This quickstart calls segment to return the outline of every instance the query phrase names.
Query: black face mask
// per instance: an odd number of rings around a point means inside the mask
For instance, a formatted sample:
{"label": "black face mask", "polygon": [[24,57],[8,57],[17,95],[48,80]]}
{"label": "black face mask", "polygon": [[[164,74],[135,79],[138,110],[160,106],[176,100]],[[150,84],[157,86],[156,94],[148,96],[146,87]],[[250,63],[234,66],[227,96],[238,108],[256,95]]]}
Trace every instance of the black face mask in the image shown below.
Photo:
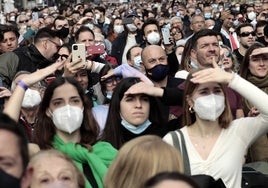
{"label": "black face mask", "polygon": [[66,38],[69,34],[69,28],[63,27],[59,30],[58,29],[58,33],[61,38]]}
{"label": "black face mask", "polygon": [[20,179],[8,174],[4,171],[1,168],[0,170],[0,184],[1,188],[20,188]]}
{"label": "black face mask", "polygon": [[146,69],[146,74],[148,78],[154,81],[159,82],[157,81],[162,81],[168,74],[169,70],[169,66],[167,65],[159,64],[150,69]]}

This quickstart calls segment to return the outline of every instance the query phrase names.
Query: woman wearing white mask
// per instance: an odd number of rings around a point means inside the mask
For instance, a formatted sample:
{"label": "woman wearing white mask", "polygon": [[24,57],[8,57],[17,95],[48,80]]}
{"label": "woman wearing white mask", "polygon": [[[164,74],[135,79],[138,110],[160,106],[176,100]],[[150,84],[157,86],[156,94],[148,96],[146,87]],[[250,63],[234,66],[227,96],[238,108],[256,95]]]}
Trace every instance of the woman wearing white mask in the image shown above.
{"label": "woman wearing white mask", "polygon": [[[188,152],[189,162],[188,171],[191,175],[200,174],[210,175],[216,179],[221,178],[228,188],[241,187],[242,165],[247,148],[252,142],[262,134],[268,132],[268,95],[236,74],[227,72],[217,67],[216,61],[212,65],[217,68],[210,68],[196,72],[188,76],[185,87],[184,114],[184,127],[180,130],[185,140],[186,151]],[[232,121],[232,117],[230,109],[222,84],[226,84],[254,104],[260,110],[260,115],[253,118],[242,118]],[[172,138],[172,134],[170,133],[164,137],[164,140],[172,145],[176,145]],[[180,141],[182,138],[177,130],[175,134]],[[187,161],[184,157],[184,164]]]}
{"label": "woman wearing white mask", "polygon": [[[109,143],[103,142],[98,142],[99,129],[95,120],[91,112],[91,108],[82,88],[78,82],[72,78],[68,78],[59,77],[50,83],[46,89],[38,113],[38,120],[35,129],[34,135],[35,149],[47,149],[54,148],[63,152],[73,159],[80,170],[84,172],[86,183],[86,188],[103,188],[102,179],[106,172],[109,165],[114,158],[117,152]],[[44,78],[48,75],[52,73],[57,69],[63,66],[62,62],[56,62],[48,67],[37,71],[24,77],[19,81],[17,82],[17,86],[4,111],[6,113],[16,120],[19,115],[19,110],[15,110],[20,107],[25,91],[34,83]]]}

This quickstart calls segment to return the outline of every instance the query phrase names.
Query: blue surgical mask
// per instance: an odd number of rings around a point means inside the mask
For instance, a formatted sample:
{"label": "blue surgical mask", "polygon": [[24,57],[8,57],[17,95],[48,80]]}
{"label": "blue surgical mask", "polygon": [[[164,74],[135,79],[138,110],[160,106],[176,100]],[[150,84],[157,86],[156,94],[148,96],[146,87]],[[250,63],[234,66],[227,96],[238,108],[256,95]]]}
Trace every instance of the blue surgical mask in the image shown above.
{"label": "blue surgical mask", "polygon": [[134,58],[134,62],[133,66],[137,69],[140,70],[141,69],[141,65],[142,59],[141,61],[141,56],[137,56],[135,57]]}
{"label": "blue surgical mask", "polygon": [[211,12],[208,12],[204,14],[204,17],[207,19],[211,18],[211,14],[212,16]]}
{"label": "blue surgical mask", "polygon": [[145,131],[151,124],[150,120],[148,119],[142,124],[138,126],[135,126],[126,121],[121,115],[122,120],[121,121],[122,127],[123,125],[126,129],[135,134],[139,134]]}
{"label": "blue surgical mask", "polygon": [[111,100],[113,93],[113,91],[106,91],[106,98]]}

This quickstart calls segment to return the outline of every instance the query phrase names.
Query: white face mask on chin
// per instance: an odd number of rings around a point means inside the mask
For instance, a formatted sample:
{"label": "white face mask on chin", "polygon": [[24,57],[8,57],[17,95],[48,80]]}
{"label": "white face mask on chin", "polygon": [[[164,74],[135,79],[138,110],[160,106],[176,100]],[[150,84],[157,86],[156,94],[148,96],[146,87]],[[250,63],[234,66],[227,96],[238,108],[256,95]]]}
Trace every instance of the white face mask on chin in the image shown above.
{"label": "white face mask on chin", "polygon": [[80,128],[83,120],[83,109],[80,109],[82,108],[75,106],[67,105],[56,109],[52,114],[52,118],[53,122],[57,129],[62,130],[60,131],[66,132],[70,134]]}
{"label": "white face mask on chin", "polygon": [[225,100],[224,96],[212,94],[210,94],[210,95],[198,97],[194,102],[193,110],[196,112],[200,119],[206,120],[213,121],[217,120],[218,118],[223,112],[225,108]]}

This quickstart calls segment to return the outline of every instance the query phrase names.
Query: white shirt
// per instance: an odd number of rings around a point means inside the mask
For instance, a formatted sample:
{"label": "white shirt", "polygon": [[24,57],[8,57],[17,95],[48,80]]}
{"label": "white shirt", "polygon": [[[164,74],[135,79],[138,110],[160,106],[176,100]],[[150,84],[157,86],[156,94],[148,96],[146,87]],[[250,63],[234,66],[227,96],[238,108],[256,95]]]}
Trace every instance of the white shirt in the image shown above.
{"label": "white shirt", "polygon": [[[268,95],[247,81],[236,75],[232,82],[228,86],[235,90],[248,100],[260,111],[260,115],[256,117],[250,117],[237,119],[231,122],[230,126],[226,129],[222,129],[221,133],[211,151],[207,159],[203,160],[195,148],[191,141],[187,130],[187,126],[183,127],[181,130],[184,136],[190,164],[191,172],[192,175],[199,174],[204,174],[209,175],[216,179],[222,178],[223,181],[228,188],[237,188],[241,187],[242,165],[243,159],[248,147],[257,138],[262,134],[268,132]],[[162,139],[173,146],[171,134],[168,134]],[[178,132],[177,134],[180,139]]]}

